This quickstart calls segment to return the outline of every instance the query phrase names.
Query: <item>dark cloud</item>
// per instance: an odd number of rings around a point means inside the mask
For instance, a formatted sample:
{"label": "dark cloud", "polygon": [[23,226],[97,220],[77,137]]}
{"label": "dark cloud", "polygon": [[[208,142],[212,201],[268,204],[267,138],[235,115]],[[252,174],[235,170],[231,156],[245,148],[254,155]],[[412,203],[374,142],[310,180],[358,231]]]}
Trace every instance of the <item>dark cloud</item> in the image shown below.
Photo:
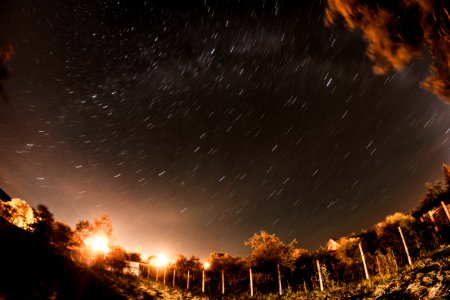
{"label": "dark cloud", "polygon": [[328,5],[326,11],[326,22],[333,25],[340,16],[351,30],[360,30],[368,43],[367,54],[374,63],[374,72],[378,74],[384,74],[391,69],[399,70],[415,59],[421,59],[429,55],[431,56],[430,76],[422,82],[422,86],[437,95],[445,102],[450,103],[450,21],[449,10],[450,2],[434,0],[409,0],[391,1],[373,0],[369,1],[351,0],[328,0]]}
{"label": "dark cloud", "polygon": [[9,75],[8,69],[6,64],[12,56],[14,51],[12,46],[9,44],[3,44],[5,45],[0,44],[0,96],[4,99],[5,103],[9,103],[9,98],[5,92],[4,93],[4,88],[3,86],[4,82],[8,79]]}

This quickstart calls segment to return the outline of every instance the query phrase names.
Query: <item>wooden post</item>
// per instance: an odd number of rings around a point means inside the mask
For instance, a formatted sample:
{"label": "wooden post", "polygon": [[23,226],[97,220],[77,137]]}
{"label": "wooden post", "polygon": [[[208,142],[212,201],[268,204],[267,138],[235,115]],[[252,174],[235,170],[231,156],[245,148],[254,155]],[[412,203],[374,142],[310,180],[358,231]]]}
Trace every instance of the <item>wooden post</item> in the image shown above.
{"label": "wooden post", "polygon": [[430,210],[431,211],[428,211],[429,216],[431,220],[435,225],[434,228],[437,233],[439,230],[439,228],[438,228],[435,220],[433,214],[434,213]]}
{"label": "wooden post", "polygon": [[282,290],[281,277],[280,267],[278,263],[277,265],[278,281],[279,291],[279,295],[282,296],[283,292]]}
{"label": "wooden post", "polygon": [[252,270],[253,269],[249,268],[250,284],[250,294],[253,298],[253,283]]}
{"label": "wooden post", "polygon": [[147,265],[147,278],[151,277],[150,276],[150,265]]}
{"label": "wooden post", "polygon": [[400,226],[398,228],[404,247],[407,255],[409,265],[412,265],[412,263],[409,253],[407,245],[404,237]]}
{"label": "wooden post", "polygon": [[318,260],[316,260],[316,263],[318,271],[320,286],[320,290],[323,291],[324,291],[323,283],[322,278],[320,267],[320,264]]}
{"label": "wooden post", "polygon": [[166,282],[166,267],[164,267],[163,279],[163,283],[165,286]]}
{"label": "wooden post", "polygon": [[158,282],[159,273],[159,269],[157,266],[156,271],[156,282]]}
{"label": "wooden post", "polygon": [[176,270],[174,267],[173,272],[172,286],[175,287],[175,282],[176,274]]}
{"label": "wooden post", "polygon": [[398,271],[398,266],[395,256],[392,258],[394,259],[395,269],[395,273],[399,272]]}
{"label": "wooden post", "polygon": [[361,243],[359,243],[359,248],[361,255],[363,263],[365,274],[366,279],[370,279],[366,263],[364,254],[362,248]]}
{"label": "wooden post", "polygon": [[222,282],[222,295],[226,294],[225,293],[225,283],[224,285],[225,281],[224,274],[224,270],[223,268],[221,272]]}
{"label": "wooden post", "polygon": [[189,286],[190,274],[190,270],[188,270],[187,277],[187,290],[189,290]]}
{"label": "wooden post", "polygon": [[380,264],[378,255],[377,254],[376,259],[377,265],[379,274],[381,277],[382,273],[382,272]]}
{"label": "wooden post", "polygon": [[205,271],[203,268],[202,273],[202,293],[206,292],[205,291]]}
{"label": "wooden post", "polygon": [[449,222],[450,222],[450,214],[446,205],[442,200],[441,202],[440,202],[443,208]]}

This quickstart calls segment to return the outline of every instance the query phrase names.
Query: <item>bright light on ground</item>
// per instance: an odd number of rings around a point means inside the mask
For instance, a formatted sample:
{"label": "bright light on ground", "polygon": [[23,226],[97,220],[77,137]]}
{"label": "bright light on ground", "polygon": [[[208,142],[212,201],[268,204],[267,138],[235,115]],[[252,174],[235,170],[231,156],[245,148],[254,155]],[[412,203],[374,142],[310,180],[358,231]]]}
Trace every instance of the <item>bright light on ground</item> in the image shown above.
{"label": "bright light on ground", "polygon": [[97,252],[101,252],[108,253],[110,250],[108,244],[108,239],[104,236],[99,236],[94,236],[86,238],[85,243],[86,245],[94,251]]}
{"label": "bright light on ground", "polygon": [[166,255],[162,254],[159,255],[152,259],[150,263],[155,266],[158,267],[166,266],[168,263],[168,259]]}

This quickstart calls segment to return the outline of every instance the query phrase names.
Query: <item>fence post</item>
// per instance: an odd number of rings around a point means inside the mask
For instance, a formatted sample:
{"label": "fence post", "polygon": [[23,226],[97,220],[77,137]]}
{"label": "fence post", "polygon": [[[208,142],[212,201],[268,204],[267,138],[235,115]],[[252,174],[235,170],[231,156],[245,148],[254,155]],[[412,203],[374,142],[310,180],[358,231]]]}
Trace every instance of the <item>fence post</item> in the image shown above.
{"label": "fence post", "polygon": [[382,274],[382,272],[380,263],[378,255],[376,255],[376,259],[378,270],[380,277]]}
{"label": "fence post", "polygon": [[322,278],[321,273],[320,267],[319,260],[316,260],[316,263],[318,271],[320,286],[320,290],[322,291],[324,290]]}
{"label": "fence post", "polygon": [[407,255],[409,265],[412,265],[412,263],[409,253],[407,245],[405,240],[400,226],[398,228],[404,247]]}
{"label": "fence post", "polygon": [[279,294],[281,297],[283,293],[282,291],[281,276],[280,267],[278,263],[277,265],[278,280],[279,290]]}
{"label": "fence post", "polygon": [[176,270],[174,267],[173,272],[172,286],[175,287],[175,280],[176,274]]}
{"label": "fence post", "polygon": [[450,214],[446,205],[442,200],[441,203],[441,204],[443,208],[449,222],[450,222]]}
{"label": "fence post", "polygon": [[202,293],[206,292],[205,291],[205,271],[203,268],[202,273]]}
{"label": "fence post", "polygon": [[253,298],[253,283],[252,270],[253,269],[249,268],[250,284],[250,294]]}
{"label": "fence post", "polygon": [[190,277],[190,270],[188,270],[187,277],[187,290],[189,290],[189,285],[190,281],[189,283]]}
{"label": "fence post", "polygon": [[250,296],[254,297],[253,296],[253,278],[252,269],[251,267],[248,271],[250,274]]}
{"label": "fence post", "polygon": [[429,213],[428,214],[431,220],[434,224],[435,225],[434,228],[436,232],[439,232],[439,229],[434,218],[433,213],[431,210],[427,212]]}
{"label": "fence post", "polygon": [[359,243],[359,248],[361,255],[363,263],[366,279],[370,279],[366,263],[364,254],[362,248],[361,243]]}
{"label": "fence post", "polygon": [[226,294],[225,293],[225,286],[224,282],[225,284],[224,275],[224,270],[223,268],[221,272],[222,282],[222,295]]}

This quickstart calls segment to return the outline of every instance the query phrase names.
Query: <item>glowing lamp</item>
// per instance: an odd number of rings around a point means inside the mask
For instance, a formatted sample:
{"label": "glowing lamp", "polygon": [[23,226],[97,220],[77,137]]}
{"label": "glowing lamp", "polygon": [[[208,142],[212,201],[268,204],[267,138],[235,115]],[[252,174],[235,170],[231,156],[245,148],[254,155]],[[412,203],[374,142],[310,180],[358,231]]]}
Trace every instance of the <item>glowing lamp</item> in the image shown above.
{"label": "glowing lamp", "polygon": [[108,239],[104,236],[99,235],[97,236],[93,236],[86,238],[85,243],[85,244],[95,252],[102,252],[106,254],[107,253],[110,251],[108,244]]}
{"label": "glowing lamp", "polygon": [[168,259],[166,255],[160,254],[154,259],[153,264],[158,267],[162,267],[167,265],[168,263]]}

